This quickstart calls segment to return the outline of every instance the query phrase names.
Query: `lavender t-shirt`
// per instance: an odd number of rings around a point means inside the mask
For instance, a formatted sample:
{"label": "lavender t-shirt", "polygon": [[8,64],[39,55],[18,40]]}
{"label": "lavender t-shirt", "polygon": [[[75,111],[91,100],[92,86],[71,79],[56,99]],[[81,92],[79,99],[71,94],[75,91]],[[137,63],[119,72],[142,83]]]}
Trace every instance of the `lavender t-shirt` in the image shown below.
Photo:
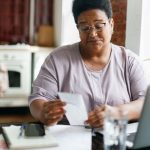
{"label": "lavender t-shirt", "polygon": [[141,63],[136,55],[131,51],[117,45],[111,44],[112,48],[110,59],[108,63],[102,70],[96,71],[91,70],[87,68],[82,59],[79,50],[79,42],[74,44],[61,47],[57,48],[48,56],[43,64],[39,73],[36,79],[33,83],[33,91],[29,98],[29,104],[36,99],[51,100],[59,97],[57,94],[59,91],[63,92],[78,93],[82,94],[87,110],[89,111],[93,109],[95,105],[109,104],[113,106],[128,103],[139,98],[144,96],[147,86],[144,76],[144,72]]}

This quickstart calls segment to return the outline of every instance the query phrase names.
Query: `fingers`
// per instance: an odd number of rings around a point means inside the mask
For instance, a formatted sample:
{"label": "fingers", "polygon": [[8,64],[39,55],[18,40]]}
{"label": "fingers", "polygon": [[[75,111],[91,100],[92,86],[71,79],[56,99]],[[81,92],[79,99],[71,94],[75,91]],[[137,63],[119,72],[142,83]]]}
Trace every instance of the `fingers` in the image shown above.
{"label": "fingers", "polygon": [[66,112],[63,107],[67,104],[66,103],[59,100],[54,100],[56,101],[49,101],[44,103],[43,108],[42,115],[42,119],[41,119],[43,123],[47,125],[51,125],[55,124],[60,121],[63,117],[63,116],[65,113]]}
{"label": "fingers", "polygon": [[96,106],[94,110],[89,113],[88,120],[86,122],[90,124],[92,127],[97,128],[102,128],[104,123],[105,111],[106,110],[105,106]]}
{"label": "fingers", "polygon": [[101,106],[96,106],[94,110],[90,112],[88,118],[87,123],[89,123],[92,127],[96,128],[100,128],[103,127],[104,123],[104,119],[106,115],[106,113],[110,112],[112,116],[117,117],[119,116],[119,112],[117,107],[113,106],[105,105]]}
{"label": "fingers", "polygon": [[66,105],[66,103],[59,100],[54,100],[56,101],[50,101],[45,103],[44,106],[45,111],[53,110],[53,109],[62,107]]}

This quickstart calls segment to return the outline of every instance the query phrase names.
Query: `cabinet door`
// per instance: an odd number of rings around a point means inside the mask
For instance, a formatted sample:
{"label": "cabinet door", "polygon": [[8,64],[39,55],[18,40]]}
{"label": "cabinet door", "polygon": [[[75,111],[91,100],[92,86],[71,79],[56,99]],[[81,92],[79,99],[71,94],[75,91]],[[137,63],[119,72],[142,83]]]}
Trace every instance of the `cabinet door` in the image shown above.
{"label": "cabinet door", "polygon": [[34,55],[33,59],[34,58],[33,64],[34,62],[33,67],[33,80],[35,80],[40,70],[40,69],[46,58],[53,50],[52,48],[47,48],[49,49],[43,49],[39,51],[34,53],[33,55]]}

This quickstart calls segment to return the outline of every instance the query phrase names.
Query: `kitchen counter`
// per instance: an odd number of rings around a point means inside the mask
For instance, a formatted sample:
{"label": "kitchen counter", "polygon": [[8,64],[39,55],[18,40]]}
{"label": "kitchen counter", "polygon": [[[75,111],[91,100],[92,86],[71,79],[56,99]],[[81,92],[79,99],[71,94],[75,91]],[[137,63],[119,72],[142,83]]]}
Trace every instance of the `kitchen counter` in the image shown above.
{"label": "kitchen counter", "polygon": [[17,44],[13,45],[0,45],[0,51],[11,51],[9,50],[14,51],[26,51],[36,53],[34,52],[43,51],[51,51],[55,48],[53,47],[46,47],[34,46],[26,44]]}

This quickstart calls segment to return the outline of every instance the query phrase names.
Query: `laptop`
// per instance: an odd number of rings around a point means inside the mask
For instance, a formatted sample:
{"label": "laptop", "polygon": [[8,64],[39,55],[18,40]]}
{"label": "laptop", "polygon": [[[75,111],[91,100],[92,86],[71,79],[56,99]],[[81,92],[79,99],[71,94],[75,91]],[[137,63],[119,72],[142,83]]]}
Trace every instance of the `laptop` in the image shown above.
{"label": "laptop", "polygon": [[129,144],[128,147],[130,149],[137,149],[146,147],[150,147],[150,86],[149,86],[146,93],[145,100],[142,111],[141,116],[139,120],[139,121],[136,133],[130,134],[132,135],[127,136],[127,140],[133,144]]}

